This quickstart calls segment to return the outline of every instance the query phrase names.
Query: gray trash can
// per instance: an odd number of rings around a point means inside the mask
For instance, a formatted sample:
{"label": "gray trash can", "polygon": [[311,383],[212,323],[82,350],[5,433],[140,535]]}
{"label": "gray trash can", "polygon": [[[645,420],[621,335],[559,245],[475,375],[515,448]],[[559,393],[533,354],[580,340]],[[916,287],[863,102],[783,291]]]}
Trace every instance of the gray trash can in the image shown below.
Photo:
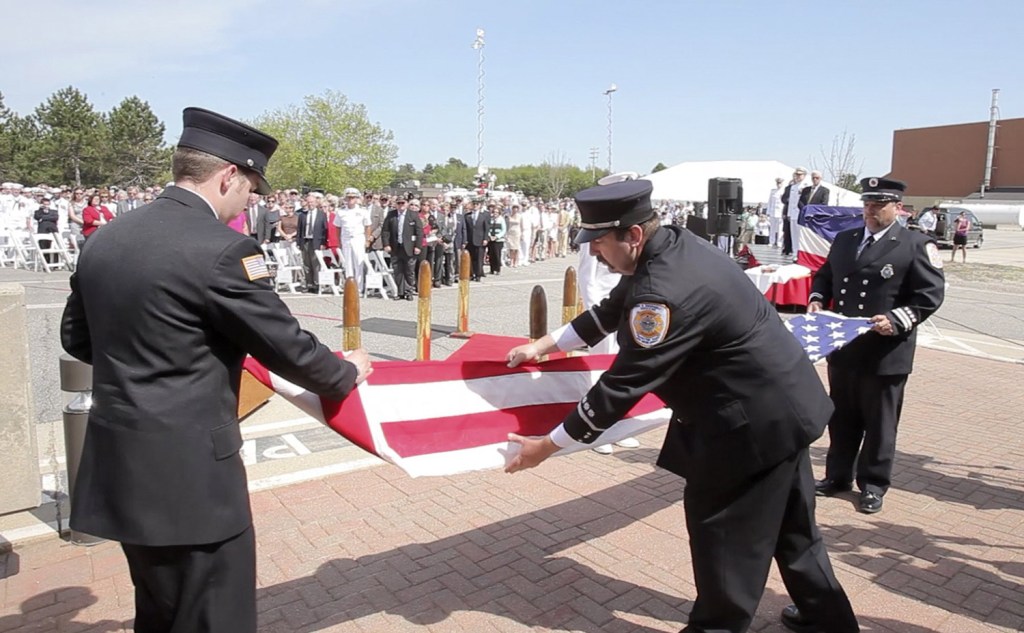
{"label": "gray trash can", "polygon": [[[63,425],[69,496],[70,503],[73,504],[78,469],[81,461],[89,413],[92,405],[92,367],[66,354],[62,354],[59,360],[61,389],[64,395]],[[71,530],[69,538],[72,543],[80,545],[92,545],[105,541],[101,538]]]}

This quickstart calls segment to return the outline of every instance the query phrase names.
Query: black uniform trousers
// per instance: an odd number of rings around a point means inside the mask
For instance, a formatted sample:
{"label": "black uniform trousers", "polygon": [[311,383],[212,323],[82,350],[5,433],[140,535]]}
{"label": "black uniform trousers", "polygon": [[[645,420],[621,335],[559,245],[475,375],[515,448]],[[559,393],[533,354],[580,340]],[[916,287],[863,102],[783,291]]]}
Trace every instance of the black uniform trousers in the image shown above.
{"label": "black uniform trousers", "polygon": [[685,509],[697,594],[685,632],[740,633],[748,629],[764,591],[772,559],[776,561],[787,590],[800,612],[828,633],[853,633],[860,630],[848,599],[834,574],[814,518],[815,509],[814,482],[807,448],[789,459],[728,490],[693,485],[688,481],[684,494]]}
{"label": "black uniform trousers", "polygon": [[791,229],[790,220],[788,215],[783,215],[781,221],[781,226],[784,231],[782,249],[782,255],[792,255],[793,251]]}
{"label": "black uniform trousers", "polygon": [[302,258],[303,271],[307,290],[313,292],[319,289],[318,279],[319,265],[319,261],[316,256],[317,247],[316,242],[312,239],[302,239],[300,243],[300,250]]}
{"label": "black uniform trousers", "polygon": [[504,241],[492,241],[494,240],[488,242],[487,247],[491,273],[493,275],[500,274],[502,262],[502,253],[504,245]]}
{"label": "black uniform trousers", "polygon": [[211,544],[174,546],[149,546],[122,544],[135,588],[136,612],[134,630],[138,633],[255,633],[257,629],[256,602],[256,562],[254,529],[250,525],[245,531],[226,540]]}
{"label": "black uniform trousers", "polygon": [[471,258],[471,278],[474,280],[482,279],[485,275],[484,268],[484,261],[486,254],[486,246],[478,246],[470,243],[465,247],[469,250]]}
{"label": "black uniform trousers", "polygon": [[897,429],[908,375],[881,375],[865,374],[855,368],[836,367],[830,364],[828,370],[830,393],[835,409],[828,425],[830,443],[826,461],[826,478],[841,484],[856,481],[859,490],[883,496],[889,488],[895,453]]}
{"label": "black uniform trousers", "polygon": [[393,276],[395,278],[399,299],[412,294],[416,285],[416,274],[418,259],[418,255],[408,255],[401,246],[391,251],[391,259],[393,271]]}

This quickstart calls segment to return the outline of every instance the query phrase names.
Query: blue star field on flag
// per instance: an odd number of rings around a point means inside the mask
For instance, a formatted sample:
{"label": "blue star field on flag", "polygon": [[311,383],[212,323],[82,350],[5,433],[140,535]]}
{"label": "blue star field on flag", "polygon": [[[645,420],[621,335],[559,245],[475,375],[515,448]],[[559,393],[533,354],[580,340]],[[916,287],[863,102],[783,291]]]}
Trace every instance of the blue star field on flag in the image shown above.
{"label": "blue star field on flag", "polygon": [[860,335],[871,330],[871,324],[865,317],[846,317],[830,312],[822,311],[817,313],[800,315],[784,322],[785,326],[796,338],[812,362],[816,362],[845,345]]}

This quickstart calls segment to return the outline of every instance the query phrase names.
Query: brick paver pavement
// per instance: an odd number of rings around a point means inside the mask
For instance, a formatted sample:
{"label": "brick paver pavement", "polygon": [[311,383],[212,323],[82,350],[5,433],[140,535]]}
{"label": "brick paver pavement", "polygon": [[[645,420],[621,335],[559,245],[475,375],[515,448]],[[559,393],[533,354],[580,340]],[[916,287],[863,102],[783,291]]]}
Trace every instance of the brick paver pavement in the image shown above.
{"label": "brick paver pavement", "polygon": [[[259,550],[259,596],[261,631],[273,633],[429,631],[510,633],[526,631],[663,632],[679,630],[695,594],[681,506],[682,481],[652,466],[660,439],[655,431],[642,438],[644,447],[604,457],[589,452],[553,460],[536,470],[513,476],[493,472],[414,480],[388,465],[253,494]],[[917,372],[911,377],[900,436],[895,485],[879,515],[857,514],[854,495],[819,500],[818,517],[838,571],[866,631],[955,632],[1024,630],[1024,439],[1024,366],[919,349]],[[110,543],[84,549],[53,538],[20,546],[0,558],[0,631],[130,631],[132,589],[120,549]],[[789,600],[774,570],[752,630],[779,631],[778,612]],[[816,470],[820,475],[827,439],[812,448]]]}

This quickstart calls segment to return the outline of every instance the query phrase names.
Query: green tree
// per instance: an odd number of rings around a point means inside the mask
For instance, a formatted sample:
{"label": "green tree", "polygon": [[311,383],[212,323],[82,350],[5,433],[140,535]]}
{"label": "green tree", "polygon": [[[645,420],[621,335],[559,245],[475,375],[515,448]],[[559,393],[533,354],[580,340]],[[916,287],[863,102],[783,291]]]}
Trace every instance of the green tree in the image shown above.
{"label": "green tree", "polygon": [[654,173],[667,169],[667,166],[663,164],[665,163],[659,162],[652,168],[651,173]]}
{"label": "green tree", "polygon": [[423,179],[431,184],[452,185],[458,187],[465,187],[470,188],[473,184],[473,178],[475,174],[475,168],[468,166],[462,161],[456,158],[449,158],[447,163],[432,165],[433,169],[428,173],[424,169]]}
{"label": "green tree", "polygon": [[108,118],[110,141],[112,174],[115,181],[125,185],[143,185],[152,183],[167,170],[172,150],[166,147],[163,140],[166,126],[155,115],[147,102],[135,96],[124,99],[120,104],[112,109]]}
{"label": "green tree", "polygon": [[400,165],[393,175],[388,185],[392,187],[398,187],[403,183],[412,180],[416,180],[420,178],[414,166],[410,163],[405,163],[407,164]]}
{"label": "green tree", "polygon": [[281,145],[268,166],[268,180],[281,186],[308,186],[338,192],[349,186],[361,189],[380,189],[394,178],[393,166],[397,153],[392,132],[369,120],[365,106],[351,102],[341,93],[329,90],[320,95],[308,95],[301,106],[291,106],[262,115],[253,122],[255,126],[277,138]]}
{"label": "green tree", "polygon": [[54,169],[53,176],[64,182],[71,182],[80,187],[84,180],[90,184],[99,184],[106,180],[104,164],[108,151],[108,137],[106,123],[103,116],[95,111],[85,94],[70,86],[55,93],[35,110],[35,118],[38,122],[40,135],[38,144],[40,167],[50,167]]}
{"label": "green tree", "polygon": [[0,96],[0,178],[30,184],[45,182],[58,182],[53,178],[48,178],[45,169],[41,169],[38,161],[39,149],[39,132],[37,124],[31,115],[22,117],[6,108],[2,103],[2,96]]}
{"label": "green tree", "polygon": [[5,104],[2,92],[0,92],[0,178],[8,179],[12,170],[13,157],[11,131],[11,124],[14,114]]}

